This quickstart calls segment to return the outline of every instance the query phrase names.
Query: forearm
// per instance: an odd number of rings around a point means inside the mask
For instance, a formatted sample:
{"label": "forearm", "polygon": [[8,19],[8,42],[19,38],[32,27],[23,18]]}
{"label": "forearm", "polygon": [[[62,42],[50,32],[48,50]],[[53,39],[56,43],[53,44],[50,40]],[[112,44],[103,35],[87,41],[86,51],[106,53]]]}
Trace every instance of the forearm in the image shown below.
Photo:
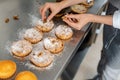
{"label": "forearm", "polygon": [[69,7],[69,6],[83,2],[87,1],[85,0],[64,0],[61,2],[59,3],[61,4],[63,8]]}
{"label": "forearm", "polygon": [[94,15],[90,15],[90,19],[89,22],[103,23],[104,24],[111,25],[115,28],[116,28],[120,29],[120,10],[116,11],[115,11],[114,15],[108,16],[102,16]]}
{"label": "forearm", "polygon": [[93,15],[91,15],[90,20],[90,22],[100,23],[109,25],[113,25],[113,16],[110,15],[106,16]]}

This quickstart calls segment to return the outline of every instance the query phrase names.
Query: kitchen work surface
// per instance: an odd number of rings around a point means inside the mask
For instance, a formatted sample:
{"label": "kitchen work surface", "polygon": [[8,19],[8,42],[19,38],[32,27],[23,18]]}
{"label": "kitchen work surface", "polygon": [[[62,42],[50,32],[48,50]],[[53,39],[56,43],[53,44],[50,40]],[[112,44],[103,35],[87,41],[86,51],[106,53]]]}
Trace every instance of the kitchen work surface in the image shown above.
{"label": "kitchen work surface", "polygon": [[[34,27],[34,21],[36,21],[36,17],[38,19],[42,18],[41,17],[39,13],[39,7],[47,1],[49,0],[0,0],[0,60],[13,60],[17,65],[17,70],[15,74],[10,80],[14,80],[14,77],[20,72],[26,70],[32,71],[37,76],[39,80],[57,80],[57,79],[61,74],[73,56],[84,39],[87,33],[88,29],[88,28],[90,24],[86,25],[85,28],[80,31],[74,30],[73,29],[74,33],[72,38],[66,41],[64,41],[65,45],[65,46],[62,52],[59,53],[61,54],[55,55],[55,59],[53,63],[50,67],[44,68],[44,69],[33,66],[32,65],[29,61],[28,57],[27,57],[23,60],[21,60],[15,57],[14,58],[12,54],[11,56],[10,48],[11,44],[15,41],[22,39],[22,35],[21,37],[22,31],[23,31],[32,27]],[[95,0],[95,5],[91,8],[90,8],[88,12],[91,13],[98,14],[102,7],[106,2],[106,0]],[[55,36],[53,29],[50,33],[45,33],[44,39],[46,37],[52,36],[56,37]],[[55,19],[54,21],[55,23],[55,27],[56,27],[60,24],[64,24],[60,19],[60,21]],[[41,49],[41,46],[40,47]]]}

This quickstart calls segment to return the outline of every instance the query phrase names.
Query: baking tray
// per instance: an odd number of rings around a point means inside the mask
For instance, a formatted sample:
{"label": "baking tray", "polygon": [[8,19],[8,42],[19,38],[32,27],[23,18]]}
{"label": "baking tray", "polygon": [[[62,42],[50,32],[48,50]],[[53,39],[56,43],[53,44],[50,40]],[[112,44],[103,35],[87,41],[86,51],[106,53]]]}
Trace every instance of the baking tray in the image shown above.
{"label": "baking tray", "polygon": [[[9,51],[11,43],[20,39],[19,34],[22,30],[27,29],[32,27],[32,19],[30,15],[34,15],[36,17],[41,18],[39,12],[39,7],[47,1],[55,1],[53,0],[0,0],[0,60],[12,60],[16,62],[17,66],[17,70],[15,74],[10,80],[14,80],[14,78],[20,71],[29,70],[35,73],[39,80],[57,80],[57,79],[61,74],[71,59],[72,57],[75,53],[77,49],[80,45],[84,39],[86,35],[86,32],[90,24],[86,25],[86,27],[80,31],[74,30],[74,34],[72,38],[72,39],[65,41],[65,48],[62,52],[61,54],[55,56],[55,60],[53,65],[50,68],[42,69],[39,70],[33,67],[29,67],[31,66],[27,65],[28,61],[27,59],[23,61],[20,60],[12,56]],[[89,11],[89,13],[92,13],[97,14],[100,9],[106,2],[106,0],[96,0],[95,3],[95,4]],[[60,24],[66,24],[61,21],[62,20],[56,19],[58,20],[54,19],[55,23],[55,27],[56,26]],[[18,15],[19,19],[20,20],[15,20],[14,21],[13,16]],[[9,18],[9,22],[7,23],[5,23],[6,18]]]}

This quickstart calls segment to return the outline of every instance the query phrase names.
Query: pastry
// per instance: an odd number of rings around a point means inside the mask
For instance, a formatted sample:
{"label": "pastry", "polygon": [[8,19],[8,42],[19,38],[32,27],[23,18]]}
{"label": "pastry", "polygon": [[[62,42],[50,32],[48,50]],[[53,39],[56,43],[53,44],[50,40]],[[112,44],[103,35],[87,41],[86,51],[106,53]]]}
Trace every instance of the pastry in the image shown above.
{"label": "pastry", "polygon": [[54,53],[58,53],[63,50],[64,46],[63,42],[59,39],[51,37],[47,37],[49,38],[45,38],[43,43],[46,50],[51,51],[49,52],[56,54]]}
{"label": "pastry", "polygon": [[53,21],[48,21],[44,22],[41,20],[39,20],[36,26],[37,29],[44,32],[48,32],[51,31],[54,26],[54,25]]}
{"label": "pastry", "polygon": [[65,25],[59,25],[55,30],[55,32],[56,36],[60,39],[67,40],[65,39],[70,39],[72,37],[73,33],[72,29],[69,27]]}
{"label": "pastry", "polygon": [[30,57],[30,61],[35,65],[42,68],[49,66],[53,61],[54,57],[50,52],[46,50],[41,50],[43,51],[36,51],[32,53]]}
{"label": "pastry", "polygon": [[86,13],[87,12],[87,8],[83,5],[82,4],[80,5],[75,5],[71,6],[71,10],[76,13],[81,13],[79,14]]}
{"label": "pastry", "polygon": [[18,74],[15,79],[16,80],[38,80],[35,74],[29,71],[23,71],[19,73]]}
{"label": "pastry", "polygon": [[0,80],[2,79],[6,79],[5,80],[13,76],[16,71],[16,63],[10,60],[1,60],[0,63]]}
{"label": "pastry", "polygon": [[61,14],[56,14],[55,17],[60,17],[64,15],[65,14],[59,13]]}
{"label": "pastry", "polygon": [[91,3],[83,2],[79,4],[82,5],[80,4],[84,5],[86,5],[84,6],[88,8],[93,6],[94,5],[94,1],[89,2]]}
{"label": "pastry", "polygon": [[32,50],[32,44],[29,42],[25,40],[20,40],[18,41],[13,43],[12,47],[11,45],[11,50],[13,54],[14,55],[20,57],[24,57],[28,55],[29,55]]}
{"label": "pastry", "polygon": [[31,29],[26,30],[24,35],[24,39],[25,39],[30,42],[34,44],[39,42],[43,37],[43,33],[33,28],[29,28]]}

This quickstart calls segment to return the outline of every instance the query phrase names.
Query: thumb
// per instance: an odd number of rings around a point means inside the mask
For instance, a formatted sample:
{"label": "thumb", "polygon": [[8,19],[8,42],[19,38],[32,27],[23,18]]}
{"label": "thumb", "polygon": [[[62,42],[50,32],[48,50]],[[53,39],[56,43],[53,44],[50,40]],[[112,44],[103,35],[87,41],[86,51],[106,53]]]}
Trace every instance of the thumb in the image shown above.
{"label": "thumb", "polygon": [[48,16],[47,21],[50,21],[55,15],[55,13],[52,13]]}

